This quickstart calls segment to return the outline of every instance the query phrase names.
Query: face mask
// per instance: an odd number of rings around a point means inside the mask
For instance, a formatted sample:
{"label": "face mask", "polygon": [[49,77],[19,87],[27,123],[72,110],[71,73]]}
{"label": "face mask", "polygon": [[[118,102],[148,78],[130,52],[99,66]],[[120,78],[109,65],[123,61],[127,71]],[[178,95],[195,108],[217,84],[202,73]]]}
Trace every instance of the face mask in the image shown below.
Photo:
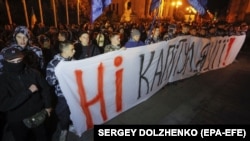
{"label": "face mask", "polygon": [[17,72],[15,73],[22,72],[24,69],[25,65],[23,61],[22,61],[18,63],[12,63],[5,61],[4,62],[4,68],[9,72]]}

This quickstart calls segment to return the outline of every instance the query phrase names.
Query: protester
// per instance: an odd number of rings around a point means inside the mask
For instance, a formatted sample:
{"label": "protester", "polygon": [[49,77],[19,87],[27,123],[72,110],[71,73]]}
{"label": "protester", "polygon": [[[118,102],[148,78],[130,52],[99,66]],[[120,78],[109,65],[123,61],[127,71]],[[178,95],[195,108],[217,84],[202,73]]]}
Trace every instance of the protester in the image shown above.
{"label": "protester", "polygon": [[[24,63],[24,54],[18,49],[16,49],[21,47],[13,47],[5,50],[3,54],[4,59],[3,64],[4,64],[3,71],[2,75],[0,75],[0,92],[1,90],[0,99],[0,111],[5,112],[6,116],[6,120],[8,124],[8,127],[11,131],[14,137],[15,141],[26,141],[30,140],[41,141],[49,141],[44,123],[43,123],[37,127],[29,128],[24,124],[23,120],[28,117],[32,116],[41,111],[45,108],[49,116],[52,109],[51,104],[51,96],[49,90],[49,85],[41,74],[36,70],[31,68]],[[34,136],[30,136],[33,134]],[[35,139],[31,138],[35,137]]]}
{"label": "protester", "polygon": [[69,32],[66,30],[63,29],[59,30],[57,38],[55,42],[54,49],[54,55],[53,56],[59,53],[60,53],[59,44],[62,42],[69,41]]}
{"label": "protester", "polygon": [[[30,41],[29,43],[30,37],[29,29],[25,26],[17,26],[14,31],[13,36],[13,40],[10,46],[3,49],[2,48],[1,54],[4,54],[7,49],[10,48],[16,48],[23,52],[25,55],[24,62],[31,67],[41,71],[42,70],[44,69],[44,62],[43,53],[40,47],[30,45]],[[0,57],[0,73],[3,66],[1,64],[4,58]]]}
{"label": "protester", "polygon": [[122,26],[119,27],[120,38],[121,42],[121,46],[124,46],[125,44],[128,40],[128,36],[124,30],[124,27]]}
{"label": "protester", "polygon": [[149,35],[149,37],[145,40],[145,44],[149,44],[156,43],[162,41],[161,37],[159,36],[161,35],[160,28],[158,26],[154,27],[154,28],[151,35]]}
{"label": "protester", "polygon": [[125,43],[125,47],[127,48],[131,48],[145,45],[145,43],[140,40],[141,33],[140,32],[138,29],[132,29],[131,32],[131,38]]}
{"label": "protester", "polygon": [[54,46],[55,46],[57,41],[58,41],[58,29],[56,27],[52,26],[50,26],[47,32],[43,33],[48,37],[49,37],[50,41],[51,41],[51,45]]}
{"label": "protester", "polygon": [[[44,66],[47,67],[47,65],[49,62],[49,61],[53,59],[54,50],[50,40],[49,37],[48,37],[44,34],[42,34],[38,36],[38,41],[39,45],[42,50],[44,57]],[[42,72],[44,75],[46,70],[46,69],[45,68]]]}
{"label": "protester", "polygon": [[175,24],[170,24],[169,26],[168,24],[167,31],[164,35],[163,38],[163,40],[167,40],[165,41],[170,40],[176,37],[177,35],[177,29],[175,28],[177,28]]}
{"label": "protester", "polygon": [[[207,38],[208,37],[207,33],[208,33],[207,29],[208,31],[208,27],[204,25],[203,27],[202,25],[198,31],[198,37]],[[224,35],[224,31],[223,30],[221,35]],[[218,31],[219,33],[219,30]]]}
{"label": "protester", "polygon": [[217,28],[215,26],[211,26],[208,28],[207,37],[216,37],[217,35]]}
{"label": "protester", "polygon": [[93,44],[90,42],[90,38],[89,33],[85,31],[81,31],[79,35],[78,41],[74,44],[75,48],[75,52],[74,57],[77,61],[78,60],[87,58],[101,54],[99,48],[98,49],[97,45]]}
{"label": "protester", "polygon": [[73,56],[75,52],[74,47],[74,46],[71,42],[67,41],[68,42],[61,42],[59,45],[59,47],[60,53],[56,54],[52,60],[49,63],[46,69],[46,80],[48,81],[49,85],[53,86],[55,89],[55,93],[57,97],[57,101],[55,109],[55,112],[59,121],[60,130],[61,130],[60,134],[59,141],[66,141],[67,136],[70,124],[71,124],[70,115],[70,111],[67,102],[61,89],[59,83],[55,74],[55,68],[61,60],[62,61],[69,61],[73,60]]}
{"label": "protester", "polygon": [[124,49],[124,47],[121,47],[120,38],[120,33],[116,32],[112,32],[114,33],[111,33],[109,38],[110,38],[111,43],[105,46],[104,50],[104,54],[105,53],[117,50]]}
{"label": "protester", "polygon": [[246,38],[242,46],[241,51],[246,52],[248,52],[249,54],[250,50],[250,31],[249,27],[247,23],[243,22],[241,25],[241,30],[246,36]]}
{"label": "protester", "polygon": [[241,35],[245,33],[241,32],[240,23],[237,22],[233,24],[234,30],[233,36],[234,35],[238,36]]}
{"label": "protester", "polygon": [[109,40],[108,38],[109,34],[107,30],[105,28],[101,28],[100,31],[95,32],[92,39],[93,39],[92,42],[93,44],[97,45],[99,49],[101,54],[104,53],[104,47],[111,42]]}
{"label": "protester", "polygon": [[189,34],[193,36],[197,36],[198,32],[197,34],[197,27],[193,26],[191,26],[189,32]]}
{"label": "protester", "polygon": [[189,29],[190,31],[190,25],[185,23],[186,24],[182,24],[181,26],[181,29],[179,33],[178,32],[178,36],[181,36],[190,35]]}
{"label": "protester", "polygon": [[106,39],[104,38],[106,38],[104,34],[105,33],[99,32],[101,33],[97,33],[93,41],[95,42],[95,43],[98,47],[100,51],[100,53],[104,53],[104,48],[106,44],[105,41]]}

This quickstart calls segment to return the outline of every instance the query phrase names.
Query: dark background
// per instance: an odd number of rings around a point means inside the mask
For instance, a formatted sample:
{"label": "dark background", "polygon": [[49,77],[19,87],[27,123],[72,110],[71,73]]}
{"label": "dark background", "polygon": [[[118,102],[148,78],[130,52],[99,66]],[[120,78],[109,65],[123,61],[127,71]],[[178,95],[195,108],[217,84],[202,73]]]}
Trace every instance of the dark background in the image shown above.
{"label": "dark background", "polygon": [[[10,9],[12,18],[12,22],[17,24],[20,25],[26,25],[25,17],[23,7],[22,0],[8,0],[9,2]],[[228,4],[230,0],[208,0],[207,7],[208,10],[214,14],[217,13],[218,16],[225,15],[227,14],[227,10]],[[42,4],[44,17],[44,21],[45,25],[54,25],[53,9],[52,8],[50,0],[41,0]],[[32,6],[38,20],[40,19],[39,13],[38,0],[26,0],[27,9],[28,15],[28,17],[31,17],[31,13]],[[8,19],[7,12],[5,5],[4,0],[0,0],[0,25],[8,24],[9,23]],[[58,10],[58,22],[61,23],[66,23],[65,11],[65,7],[64,6],[59,4],[57,8]],[[77,23],[77,19],[71,17],[76,17],[76,8],[71,8],[73,9],[69,10],[70,23]]]}
{"label": "dark background", "polygon": [[220,11],[222,9],[227,9],[227,7],[229,3],[230,0],[208,0],[207,6],[210,11]]}

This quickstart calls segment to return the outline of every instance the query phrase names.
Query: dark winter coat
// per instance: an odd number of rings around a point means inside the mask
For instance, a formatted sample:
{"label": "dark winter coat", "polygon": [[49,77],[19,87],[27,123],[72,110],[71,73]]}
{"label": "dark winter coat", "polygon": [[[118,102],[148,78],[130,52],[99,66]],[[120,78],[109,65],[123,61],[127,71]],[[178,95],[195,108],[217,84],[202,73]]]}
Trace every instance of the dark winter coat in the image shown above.
{"label": "dark winter coat", "polygon": [[75,46],[75,50],[74,59],[78,60],[87,58],[95,56],[101,54],[100,50],[99,49],[96,45],[92,44],[91,44],[88,46],[84,46],[80,43],[75,43],[74,46]]}
{"label": "dark winter coat", "polygon": [[[47,82],[43,76],[42,77],[41,73],[34,69],[24,66],[24,68],[20,72],[8,70],[4,68],[4,72],[0,76],[0,111],[6,112],[6,117],[9,122],[14,122],[21,121],[25,118],[29,117],[40,111],[41,111],[42,108],[51,108],[51,101],[50,88]],[[38,91],[37,91],[33,93],[29,90],[30,84],[34,84],[38,87]]]}

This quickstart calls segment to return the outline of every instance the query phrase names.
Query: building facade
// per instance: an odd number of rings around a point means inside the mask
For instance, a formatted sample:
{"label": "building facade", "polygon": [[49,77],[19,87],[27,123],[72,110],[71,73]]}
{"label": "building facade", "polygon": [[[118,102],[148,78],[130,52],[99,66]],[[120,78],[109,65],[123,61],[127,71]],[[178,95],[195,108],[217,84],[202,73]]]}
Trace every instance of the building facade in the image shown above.
{"label": "building facade", "polygon": [[[118,16],[122,17],[126,11],[130,10],[132,17],[134,16],[137,16],[135,17],[141,19],[146,18],[152,18],[154,17],[154,13],[151,13],[149,12],[151,0],[142,0],[144,1],[138,0],[112,0],[112,4],[109,6],[109,10],[115,11],[115,12]],[[173,14],[176,7],[177,9],[180,5],[179,6],[171,4],[174,2],[179,1],[180,0],[162,0],[162,4],[160,5],[157,17],[162,19],[167,18],[173,18]],[[130,19],[132,20],[134,18]]]}
{"label": "building facade", "polygon": [[[129,5],[131,9],[132,16],[136,16],[136,18],[153,18],[154,14],[150,13],[149,12],[149,11],[151,0],[141,0],[143,1],[135,0],[112,0],[112,4],[109,7],[109,9],[115,10],[117,15],[121,17],[123,17],[122,16],[126,10],[126,6],[125,5],[129,3]],[[228,7],[228,9],[224,19],[228,22],[246,21],[246,22],[250,23],[250,0],[230,0]],[[178,11],[184,13],[185,13],[185,8],[189,6],[188,5],[186,1],[176,0],[162,0],[162,3],[159,9],[157,17],[161,19],[173,19],[174,17],[175,12]],[[177,2],[177,1],[181,1],[183,5],[174,5],[172,4]]]}
{"label": "building facade", "polygon": [[226,20],[231,23],[233,22],[244,21],[248,23],[250,23],[250,0],[230,0],[229,7],[228,6],[228,11]]}

